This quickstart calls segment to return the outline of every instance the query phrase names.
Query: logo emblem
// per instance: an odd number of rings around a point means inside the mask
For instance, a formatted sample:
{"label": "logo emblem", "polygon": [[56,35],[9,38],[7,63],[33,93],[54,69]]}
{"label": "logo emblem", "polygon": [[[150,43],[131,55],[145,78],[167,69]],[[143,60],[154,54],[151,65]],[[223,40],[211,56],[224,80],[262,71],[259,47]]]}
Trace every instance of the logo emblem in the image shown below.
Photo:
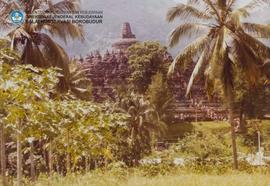
{"label": "logo emblem", "polygon": [[13,11],[12,11],[10,15],[10,20],[11,18],[12,23],[16,24],[20,24],[19,25],[23,23],[24,21],[24,19],[25,17],[23,12],[19,10],[15,10]]}

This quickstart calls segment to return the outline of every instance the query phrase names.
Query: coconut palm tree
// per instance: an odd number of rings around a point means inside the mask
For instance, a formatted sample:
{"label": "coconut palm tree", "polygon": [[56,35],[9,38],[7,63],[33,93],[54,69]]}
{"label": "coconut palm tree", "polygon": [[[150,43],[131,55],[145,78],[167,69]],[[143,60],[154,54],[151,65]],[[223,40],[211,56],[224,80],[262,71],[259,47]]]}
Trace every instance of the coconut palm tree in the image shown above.
{"label": "coconut palm tree", "polygon": [[234,169],[238,168],[234,126],[233,117],[233,76],[235,72],[234,68],[239,68],[245,73],[245,77],[251,85],[256,85],[258,77],[270,78],[270,63],[266,61],[270,56],[270,48],[265,45],[260,39],[269,39],[270,35],[270,25],[246,22],[248,16],[250,16],[251,12],[262,5],[269,6],[269,0],[254,0],[242,7],[237,7],[238,0],[188,0],[186,4],[179,4],[168,11],[167,16],[167,21],[171,22],[178,18],[182,18],[185,20],[171,32],[169,42],[169,47],[174,47],[183,37],[188,36],[196,39],[187,46],[177,55],[170,68],[169,72],[171,73],[177,65],[186,65],[192,63],[196,59],[196,63],[187,88],[187,95],[188,95],[195,79],[201,74],[205,74],[206,87],[209,94],[213,94],[213,91],[217,89],[218,85],[222,85],[224,95],[228,104],[229,116],[229,121],[231,125],[232,141]]}
{"label": "coconut palm tree", "polygon": [[[53,1],[43,0],[0,0],[0,25],[9,32],[9,35],[11,39],[11,46],[21,52],[21,62],[24,64],[31,64],[38,67],[48,67],[53,66],[61,68],[65,77],[69,75],[68,63],[69,59],[63,48],[53,40],[50,36],[56,36],[65,41],[65,43],[70,36],[73,39],[83,39],[84,37],[82,27],[78,25],[70,23],[45,22],[31,23],[29,20],[29,15],[33,14],[38,15],[42,15],[48,12],[53,13],[69,12],[79,10],[79,4],[77,0],[64,0],[54,4]],[[15,25],[10,22],[9,14],[13,10],[22,10],[25,14],[25,20],[23,24],[19,25]]]}

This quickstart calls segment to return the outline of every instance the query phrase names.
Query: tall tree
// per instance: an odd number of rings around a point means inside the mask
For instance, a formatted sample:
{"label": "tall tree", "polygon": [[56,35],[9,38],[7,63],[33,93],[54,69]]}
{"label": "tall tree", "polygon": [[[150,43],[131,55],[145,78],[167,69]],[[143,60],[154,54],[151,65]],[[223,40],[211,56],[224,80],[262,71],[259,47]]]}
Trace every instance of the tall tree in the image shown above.
{"label": "tall tree", "polygon": [[129,115],[128,124],[129,136],[128,140],[130,147],[130,155],[135,162],[132,163],[138,163],[138,160],[142,158],[142,156],[150,152],[151,152],[151,146],[155,142],[156,138],[160,137],[165,131],[167,127],[165,123],[161,120],[159,114],[156,110],[150,103],[143,95],[138,95],[133,92],[131,93],[127,93],[122,99],[120,96],[117,105],[118,107]]}
{"label": "tall tree", "polygon": [[159,72],[157,74],[152,77],[152,81],[148,88],[147,93],[146,91],[146,96],[150,103],[158,113],[160,117],[161,120],[167,122],[165,123],[170,122],[172,115],[170,111],[171,107],[172,109],[172,104],[174,100],[174,99],[173,95],[168,86],[167,81],[163,76],[163,74]]}
{"label": "tall tree", "polygon": [[151,83],[152,76],[159,72],[166,74],[167,68],[166,69],[165,56],[167,52],[166,53],[166,48],[162,46],[157,42],[147,41],[147,42],[135,44],[128,48],[129,63],[128,61],[131,74],[129,78],[129,82],[131,83],[132,89],[141,94],[144,94],[148,88],[148,87]]}
{"label": "tall tree", "polygon": [[180,65],[192,63],[196,59],[197,62],[190,79],[187,90],[188,95],[195,79],[203,73],[206,77],[206,87],[209,94],[212,95],[214,90],[217,89],[217,84],[222,85],[229,112],[229,120],[231,127],[233,158],[233,164],[234,170],[238,168],[236,144],[236,138],[233,119],[234,114],[233,111],[234,89],[233,82],[233,76],[235,72],[235,68],[241,68],[245,74],[245,77],[251,86],[256,84],[258,78],[262,76],[266,79],[270,79],[270,69],[267,60],[270,56],[270,48],[257,38],[269,39],[270,35],[270,25],[266,25],[254,23],[245,22],[245,18],[249,16],[251,11],[258,6],[263,5],[269,6],[269,0],[258,1],[254,0],[243,7],[236,8],[238,0],[188,0],[186,4],[179,4],[168,11],[167,16],[167,21],[171,22],[180,17],[186,20],[177,27],[171,32],[169,46],[173,48],[184,36],[195,37],[197,38],[178,54],[171,65],[169,72],[172,72],[178,62]]}
{"label": "tall tree", "polygon": [[[4,92],[1,92],[0,97],[0,131],[1,139],[0,137],[1,142],[0,143],[1,153],[0,157],[1,161],[1,166],[2,184],[3,186],[7,186],[8,185],[6,173],[6,164],[7,166],[6,159],[6,143],[5,145],[6,139],[6,126],[4,122],[4,116],[5,118],[8,114],[5,109],[7,105],[5,104],[7,103],[6,101],[8,97],[8,93]],[[7,63],[11,63],[16,62],[19,60],[19,56],[13,51],[9,49],[9,42],[6,40],[2,40],[1,38],[0,43],[0,64]],[[2,69],[1,70],[1,74],[7,72]]]}

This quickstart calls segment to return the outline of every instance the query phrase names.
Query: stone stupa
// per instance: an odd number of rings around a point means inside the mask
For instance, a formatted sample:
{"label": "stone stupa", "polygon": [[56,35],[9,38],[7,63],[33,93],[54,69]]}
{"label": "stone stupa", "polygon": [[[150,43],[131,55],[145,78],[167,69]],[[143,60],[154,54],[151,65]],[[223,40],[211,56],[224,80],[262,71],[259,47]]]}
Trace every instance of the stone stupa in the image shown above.
{"label": "stone stupa", "polygon": [[126,22],[127,23],[123,23],[122,29],[121,38],[112,45],[113,50],[117,51],[122,50],[120,51],[125,51],[127,48],[133,44],[137,43],[139,41],[135,39],[137,38],[136,37],[132,32],[131,28],[130,23]]}

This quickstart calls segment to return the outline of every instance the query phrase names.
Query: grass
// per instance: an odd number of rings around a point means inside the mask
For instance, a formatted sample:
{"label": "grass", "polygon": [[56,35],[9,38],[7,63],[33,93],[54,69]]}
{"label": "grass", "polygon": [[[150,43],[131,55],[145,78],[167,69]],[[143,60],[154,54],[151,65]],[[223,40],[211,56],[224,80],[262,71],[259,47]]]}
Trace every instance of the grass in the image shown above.
{"label": "grass", "polygon": [[[227,143],[231,145],[231,138],[230,125],[225,121],[207,121],[205,122],[198,122],[186,123],[172,124],[168,129],[165,139],[166,140],[170,142],[177,142],[177,139],[181,139],[182,138],[190,133],[195,132],[210,133],[216,135],[221,135],[225,137]],[[263,120],[260,124],[260,129],[262,133],[262,137],[265,142],[267,141],[270,142],[270,120]],[[238,151],[241,152],[246,153],[250,152],[250,148],[246,146],[243,145],[243,135],[238,135],[237,140]],[[265,150],[270,151],[270,148]],[[257,140],[256,136],[255,137]]]}
{"label": "grass", "polygon": [[64,178],[62,177],[53,177],[50,184],[46,178],[41,178],[34,186],[43,186],[47,185],[58,186],[270,186],[270,175],[256,174],[238,173],[221,175],[221,176],[216,175],[194,174],[186,174],[170,176],[159,176],[150,178],[137,175],[132,175],[121,179],[109,174],[100,174],[91,173],[84,175],[72,175]]}
{"label": "grass", "polygon": [[169,125],[168,130],[166,135],[166,139],[175,140],[178,138],[182,138],[183,137],[187,134],[193,132],[200,132],[198,131],[205,132],[209,132],[214,133],[217,131],[221,131],[226,133],[230,131],[230,127],[228,123],[227,122],[219,121],[210,121],[208,122],[199,122],[185,123],[173,124]]}
{"label": "grass", "polygon": [[[173,124],[169,125],[166,137],[168,139],[175,139],[179,138],[184,137],[185,134],[196,131],[216,133],[216,132],[229,133],[230,131],[230,125],[225,121],[207,121],[203,122],[197,122],[185,123]],[[260,129],[263,131],[270,131],[270,120],[263,120],[260,125]]]}

